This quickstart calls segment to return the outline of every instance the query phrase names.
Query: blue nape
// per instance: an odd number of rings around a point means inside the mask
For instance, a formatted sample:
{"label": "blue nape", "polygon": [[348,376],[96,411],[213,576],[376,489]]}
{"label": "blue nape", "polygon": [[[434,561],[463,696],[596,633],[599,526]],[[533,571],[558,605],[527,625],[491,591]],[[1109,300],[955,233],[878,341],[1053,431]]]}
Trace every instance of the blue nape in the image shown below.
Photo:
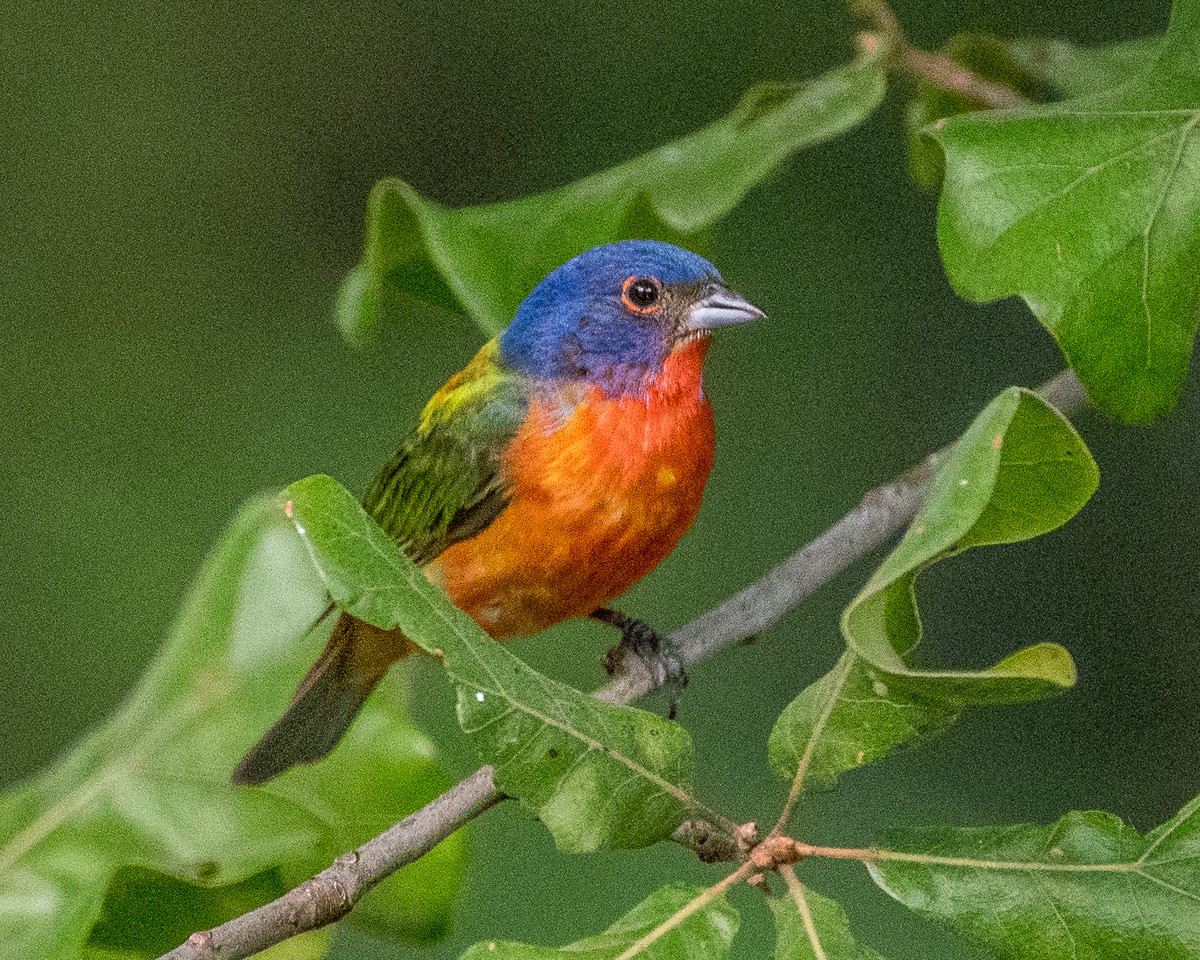
{"label": "blue nape", "polygon": [[504,363],[535,378],[552,381],[583,379],[625,393],[623,385],[657,372],[673,346],[674,329],[667,319],[636,314],[622,305],[622,287],[628,277],[656,277],[665,287],[722,282],[719,273],[706,259],[673,245],[659,241],[633,240],[592,248],[552,271],[525,300],[499,342]]}

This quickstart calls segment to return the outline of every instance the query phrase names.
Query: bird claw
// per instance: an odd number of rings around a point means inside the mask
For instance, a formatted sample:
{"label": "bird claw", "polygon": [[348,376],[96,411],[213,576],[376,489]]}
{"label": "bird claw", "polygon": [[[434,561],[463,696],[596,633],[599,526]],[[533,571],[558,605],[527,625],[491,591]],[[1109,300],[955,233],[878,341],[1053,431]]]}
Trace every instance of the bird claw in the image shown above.
{"label": "bird claw", "polygon": [[621,628],[621,642],[608,651],[604,659],[604,668],[611,677],[625,670],[627,656],[636,656],[649,671],[657,686],[666,688],[668,695],[668,719],[676,718],[680,692],[688,685],[688,677],[677,644],[664,637],[643,621],[622,616],[621,622],[612,624]]}

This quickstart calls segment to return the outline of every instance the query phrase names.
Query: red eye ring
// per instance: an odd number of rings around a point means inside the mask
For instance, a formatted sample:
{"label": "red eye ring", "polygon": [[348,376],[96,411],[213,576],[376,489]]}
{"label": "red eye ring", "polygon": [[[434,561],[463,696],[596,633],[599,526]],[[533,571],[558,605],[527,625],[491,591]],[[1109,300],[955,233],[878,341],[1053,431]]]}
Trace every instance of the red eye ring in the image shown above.
{"label": "red eye ring", "polygon": [[656,311],[659,307],[659,301],[662,287],[661,283],[656,277],[648,276],[630,276],[623,281],[621,297],[624,306],[635,313],[646,314]]}

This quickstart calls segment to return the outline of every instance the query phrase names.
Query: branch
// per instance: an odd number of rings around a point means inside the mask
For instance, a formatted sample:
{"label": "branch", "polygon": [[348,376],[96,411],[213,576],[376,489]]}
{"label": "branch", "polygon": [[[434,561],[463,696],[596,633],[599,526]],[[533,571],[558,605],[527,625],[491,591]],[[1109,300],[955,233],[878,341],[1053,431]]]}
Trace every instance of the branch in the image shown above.
{"label": "branch", "polygon": [[[329,867],[279,899],[213,929],[197,933],[159,960],[240,960],[301,933],[322,927],[343,918],[367,891],[400,868],[416,860],[462,826],[495,805],[502,797],[495,789],[492,767],[484,766],[444,794],[352,852],[341,856]],[[693,664],[730,645],[761,632],[859,558],[888,541],[910,523],[923,502],[944,451],[934,453],[895,480],[870,491],[858,505],[826,531],[748,587],[670,635],[684,663]],[[1044,399],[1068,416],[1080,412],[1087,399],[1075,374],[1065,370],[1038,390]],[[651,691],[656,685],[650,670],[634,664],[629,672],[597,692],[598,699],[623,705]],[[687,823],[676,838],[710,860],[727,858],[714,855],[713,837]],[[745,837],[719,847],[731,860],[752,843]],[[805,852],[819,856],[816,848]]]}
{"label": "branch", "polygon": [[322,927],[345,917],[364,894],[400,868],[414,862],[463,825],[483,813],[501,799],[492,786],[491,768],[485,766],[444,794],[355,850],[337,857],[333,864],[280,898],[208,931],[194,933],[182,944],[159,960],[234,960],[249,957],[294,936]]}

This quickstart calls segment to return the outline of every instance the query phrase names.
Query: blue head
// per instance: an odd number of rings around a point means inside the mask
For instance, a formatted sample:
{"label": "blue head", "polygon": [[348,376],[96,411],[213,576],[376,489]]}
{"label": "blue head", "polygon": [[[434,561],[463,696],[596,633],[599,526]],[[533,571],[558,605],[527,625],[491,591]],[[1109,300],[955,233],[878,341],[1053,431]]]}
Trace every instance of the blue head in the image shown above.
{"label": "blue head", "polygon": [[655,377],[672,351],[720,326],[744,322],[764,315],[738,294],[726,289],[717,270],[705,259],[673,245],[655,241],[633,240],[592,248],[548,274],[521,305],[500,341],[503,362],[536,378],[553,382],[582,381],[600,385],[613,394],[636,393]]}

